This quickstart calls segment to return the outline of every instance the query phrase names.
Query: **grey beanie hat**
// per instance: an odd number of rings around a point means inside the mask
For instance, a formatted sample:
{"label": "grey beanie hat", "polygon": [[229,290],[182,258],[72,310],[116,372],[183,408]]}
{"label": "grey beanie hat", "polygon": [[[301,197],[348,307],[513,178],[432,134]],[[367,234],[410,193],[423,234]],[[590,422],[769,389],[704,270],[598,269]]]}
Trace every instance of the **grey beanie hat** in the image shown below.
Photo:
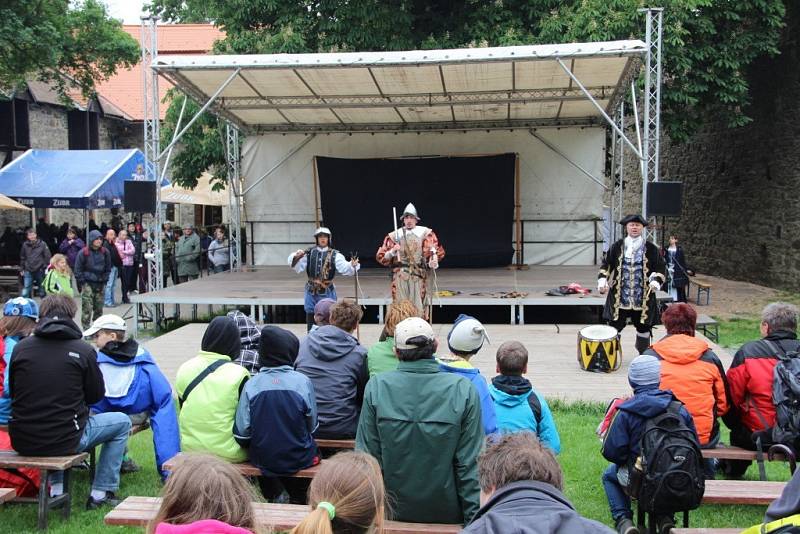
{"label": "grey beanie hat", "polygon": [[638,386],[657,385],[660,383],[660,376],[661,364],[659,359],[651,355],[640,355],[631,361],[628,373],[628,380],[630,385],[634,388]]}

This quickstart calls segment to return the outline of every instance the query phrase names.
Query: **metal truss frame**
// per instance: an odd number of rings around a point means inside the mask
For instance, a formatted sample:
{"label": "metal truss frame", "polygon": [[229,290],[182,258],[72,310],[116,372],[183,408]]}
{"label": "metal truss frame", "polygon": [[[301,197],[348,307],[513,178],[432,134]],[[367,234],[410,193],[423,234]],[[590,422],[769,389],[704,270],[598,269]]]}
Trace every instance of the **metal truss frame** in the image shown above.
{"label": "metal truss frame", "polygon": [[241,268],[241,197],[239,193],[241,189],[239,130],[233,125],[226,122],[226,154],[229,200],[229,214],[230,220],[228,236],[229,243],[230,263],[231,270],[238,272]]}

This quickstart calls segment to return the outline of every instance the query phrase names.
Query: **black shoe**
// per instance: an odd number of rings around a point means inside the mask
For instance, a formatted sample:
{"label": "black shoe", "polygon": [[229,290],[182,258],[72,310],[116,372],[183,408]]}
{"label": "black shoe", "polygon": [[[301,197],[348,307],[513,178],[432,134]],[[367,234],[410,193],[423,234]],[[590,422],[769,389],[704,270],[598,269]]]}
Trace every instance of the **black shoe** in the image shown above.
{"label": "black shoe", "polygon": [[633,522],[631,518],[625,517],[621,517],[616,521],[616,525],[615,527],[618,534],[639,534],[639,530]]}
{"label": "black shoe", "polygon": [[656,534],[670,534],[671,530],[675,527],[674,518],[671,516],[663,516],[656,518]]}
{"label": "black shoe", "polygon": [[103,499],[97,500],[90,495],[87,501],[86,508],[88,510],[94,510],[99,508],[103,506],[110,506],[115,507],[120,504],[121,500],[117,498],[113,492],[107,491]]}
{"label": "black shoe", "polygon": [[129,458],[125,460],[121,463],[120,473],[122,474],[138,472],[140,468],[134,461],[134,460]]}

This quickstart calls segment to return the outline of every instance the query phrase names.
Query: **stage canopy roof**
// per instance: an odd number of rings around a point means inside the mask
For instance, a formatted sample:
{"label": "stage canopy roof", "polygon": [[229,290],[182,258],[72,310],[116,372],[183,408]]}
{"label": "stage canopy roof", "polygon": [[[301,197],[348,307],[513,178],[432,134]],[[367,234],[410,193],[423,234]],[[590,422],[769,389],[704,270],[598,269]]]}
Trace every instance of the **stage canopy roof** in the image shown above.
{"label": "stage canopy roof", "polygon": [[[124,180],[143,179],[144,156],[139,149],[109,150],[45,150],[31,149],[0,170],[0,192],[26,206],[40,208],[110,208],[123,206]],[[165,180],[162,185],[170,183]]]}
{"label": "stage canopy roof", "polygon": [[216,98],[210,109],[249,133],[299,132],[436,131],[448,129],[470,129],[551,126],[592,125],[604,123],[600,107],[610,116],[648,52],[645,43],[639,40],[623,41],[466,49],[312,54],[163,56],[156,57],[152,67],[200,103]]}

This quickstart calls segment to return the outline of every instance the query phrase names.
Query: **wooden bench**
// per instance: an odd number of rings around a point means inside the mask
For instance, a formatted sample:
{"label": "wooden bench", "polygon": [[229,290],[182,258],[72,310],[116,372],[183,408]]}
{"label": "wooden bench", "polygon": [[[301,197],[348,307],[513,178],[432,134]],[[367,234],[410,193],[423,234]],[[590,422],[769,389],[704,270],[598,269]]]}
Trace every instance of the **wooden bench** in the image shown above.
{"label": "wooden bench", "polygon": [[705,485],[705,491],[702,503],[707,504],[731,504],[754,505],[768,505],[778,498],[785,487],[786,482],[753,481],[737,480],[706,480]]}
{"label": "wooden bench", "polygon": [[701,331],[704,335],[715,343],[719,342],[719,323],[711,317],[705,314],[699,314],[696,323],[696,329]]}
{"label": "wooden bench", "polygon": [[706,298],[705,305],[710,305],[710,295],[712,287],[710,283],[700,280],[695,279],[693,282],[697,285],[697,295],[696,302],[698,306],[702,306],[701,299],[701,294],[704,293]]}
{"label": "wooden bench", "polygon": [[[134,496],[127,498],[105,516],[104,521],[106,525],[143,527],[155,517],[161,502],[161,498],[149,497],[138,497]],[[253,503],[255,509],[257,523],[263,527],[267,527],[274,531],[287,531],[293,528],[306,517],[310,510],[308,506],[302,505],[260,503]],[[393,521],[386,521],[384,525],[384,534],[410,534],[414,533],[435,534],[446,534],[457,533],[462,529],[462,525],[418,523],[409,523]]]}
{"label": "wooden bench", "polygon": [[[232,464],[243,476],[252,477],[257,477],[262,476],[261,470],[257,467],[249,463],[242,463]],[[289,476],[297,478],[312,478],[316,475],[323,461],[319,464],[299,471]],[[166,471],[172,472],[179,461],[183,453],[179,453],[179,454],[165,462],[162,467]]]}
{"label": "wooden bench", "polygon": [[0,488],[0,504],[11,500],[16,497],[16,490],[11,488]]}
{"label": "wooden bench", "polygon": [[353,450],[355,447],[355,439],[334,440],[336,439],[315,439],[317,446],[321,449],[348,449]]}
{"label": "wooden bench", "polygon": [[[21,456],[13,451],[0,451],[0,468],[8,469],[29,468],[39,470],[41,482],[37,499],[17,497],[14,502],[38,502],[38,519],[37,524],[39,529],[47,529],[47,513],[51,508],[62,507],[62,514],[65,519],[69,518],[71,510],[70,489],[70,469],[80,464],[88,458],[88,453],[81,453],[73,455],[53,457],[35,457]],[[47,482],[49,473],[55,471],[63,471],[63,494],[56,497],[50,497]]]}
{"label": "wooden bench", "polygon": [[745,529],[737,528],[674,528],[669,531],[673,534],[739,534]]}
{"label": "wooden bench", "polygon": [[[710,449],[702,449],[702,454],[704,458],[711,458],[731,460],[750,461],[757,461],[759,472],[759,477],[762,481],[766,479],[766,471],[764,463],[765,459],[769,461],[789,461],[790,471],[793,475],[796,465],[796,460],[791,450],[784,446],[776,445],[771,448],[759,456],[759,452],[732,446],[719,447]],[[780,451],[779,449],[785,449],[786,453]]]}

